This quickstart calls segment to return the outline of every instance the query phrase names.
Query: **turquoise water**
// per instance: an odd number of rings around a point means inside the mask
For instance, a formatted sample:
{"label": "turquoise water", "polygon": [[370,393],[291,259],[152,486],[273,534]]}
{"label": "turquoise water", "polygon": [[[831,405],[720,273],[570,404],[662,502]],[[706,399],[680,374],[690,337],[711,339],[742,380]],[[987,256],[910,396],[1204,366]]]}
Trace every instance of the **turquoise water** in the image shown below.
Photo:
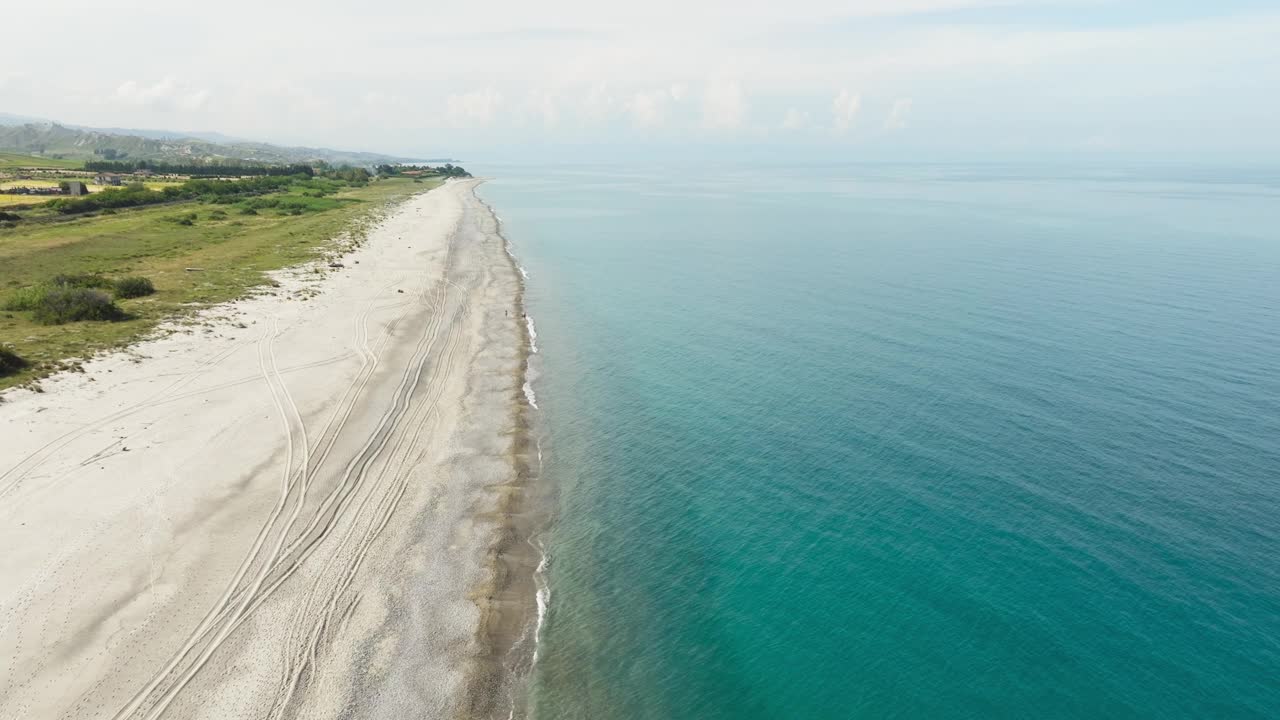
{"label": "turquoise water", "polygon": [[946,166],[695,168],[664,172],[591,166],[492,166],[482,194],[494,204],[529,275],[527,301],[539,333],[535,377],[548,481],[558,490],[556,523],[547,535],[551,596],[530,697],[536,718],[1280,718],[1280,173],[1164,167],[1117,170]]}

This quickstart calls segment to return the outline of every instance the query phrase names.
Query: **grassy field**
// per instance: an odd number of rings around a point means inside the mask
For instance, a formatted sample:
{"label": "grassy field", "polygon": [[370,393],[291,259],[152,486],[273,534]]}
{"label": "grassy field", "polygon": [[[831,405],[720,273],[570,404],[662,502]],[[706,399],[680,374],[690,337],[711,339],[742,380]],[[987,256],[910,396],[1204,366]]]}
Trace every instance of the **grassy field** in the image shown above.
{"label": "grassy field", "polygon": [[289,193],[252,198],[229,205],[190,202],[52,222],[20,224],[13,229],[0,229],[0,306],[22,289],[47,282],[59,274],[99,273],[111,279],[134,274],[152,279],[156,294],[117,302],[130,318],[117,322],[75,322],[62,325],[41,325],[33,321],[30,311],[0,311],[0,344],[32,363],[28,369],[0,378],[0,389],[33,380],[92,354],[134,341],[165,320],[244,295],[251,288],[267,281],[265,272],[311,260],[339,247],[338,236],[348,230],[358,238],[373,216],[389,202],[438,185],[398,180],[384,180],[323,197]]}
{"label": "grassy field", "polygon": [[[42,196],[12,195],[0,193],[0,208],[19,205],[32,205],[46,202],[58,196]],[[38,179],[16,180],[0,182],[0,190],[6,189],[10,187],[58,187],[58,181]]]}
{"label": "grassy field", "polygon": [[36,167],[60,169],[75,169],[83,167],[83,160],[60,160],[10,153],[0,152],[0,170],[21,167]]}
{"label": "grassy field", "polygon": [[[98,192],[104,190],[111,189],[112,186],[102,186],[94,184],[91,176],[73,177],[55,179],[46,179],[40,178],[5,180],[0,182],[0,189],[12,187],[58,187],[62,180],[79,180],[86,183],[87,189],[91,192]],[[183,180],[164,180],[156,181],[146,180],[141,183],[151,189],[161,189],[165,187],[182,185]]]}
{"label": "grassy field", "polygon": [[[47,196],[13,195],[0,193],[0,208],[24,205],[39,205],[61,196]],[[0,189],[13,186],[38,187],[57,186],[60,182],[40,179],[0,181]],[[182,185],[182,181],[146,181],[142,183],[148,188],[155,190],[162,190],[166,187]],[[87,183],[87,187],[90,193],[100,192],[112,188],[90,184],[93,178],[77,178]]]}
{"label": "grassy field", "polygon": [[36,196],[16,195],[0,194],[0,209],[7,207],[22,205],[33,205],[45,202],[58,196]]}

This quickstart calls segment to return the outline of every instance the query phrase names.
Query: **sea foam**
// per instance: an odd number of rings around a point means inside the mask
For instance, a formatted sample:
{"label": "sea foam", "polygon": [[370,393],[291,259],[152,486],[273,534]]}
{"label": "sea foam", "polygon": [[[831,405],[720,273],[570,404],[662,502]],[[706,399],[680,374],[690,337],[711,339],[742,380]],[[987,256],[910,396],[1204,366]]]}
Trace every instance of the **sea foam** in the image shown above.
{"label": "sea foam", "polygon": [[550,590],[546,575],[546,570],[548,562],[548,556],[544,547],[538,542],[541,558],[535,571],[534,577],[537,588],[535,596],[537,607],[537,613],[534,631],[534,650],[531,663],[537,663],[540,647],[540,637],[549,605],[550,595]]}
{"label": "sea foam", "polygon": [[525,316],[526,324],[530,342],[530,351],[535,354],[538,352],[537,343],[537,333],[533,318],[527,314]]}

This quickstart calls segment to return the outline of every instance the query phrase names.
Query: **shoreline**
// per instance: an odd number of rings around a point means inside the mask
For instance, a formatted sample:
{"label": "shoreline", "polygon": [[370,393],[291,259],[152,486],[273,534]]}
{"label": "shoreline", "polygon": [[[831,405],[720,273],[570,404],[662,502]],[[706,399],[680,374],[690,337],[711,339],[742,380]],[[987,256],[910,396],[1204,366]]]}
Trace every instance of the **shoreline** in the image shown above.
{"label": "shoreline", "polygon": [[499,503],[495,511],[499,524],[487,556],[492,574],[491,584],[485,588],[477,634],[487,651],[478,660],[470,687],[469,718],[524,718],[527,707],[527,683],[537,652],[537,643],[542,617],[536,576],[546,565],[545,551],[534,544],[534,537],[546,525],[546,508],[536,508],[531,497],[541,473],[541,451],[537,446],[532,412],[538,409],[529,378],[531,357],[537,353],[535,328],[523,301],[529,273],[520,265],[494,209],[476,193],[477,186],[471,189],[479,204],[485,208],[503,245],[511,271],[517,279],[513,316],[520,319],[520,360],[514,374],[515,393],[512,403],[513,440],[509,457],[514,473],[511,482],[499,488]]}
{"label": "shoreline", "polygon": [[278,286],[202,313],[200,323],[86,362],[84,373],[64,373],[47,380],[48,392],[9,391],[0,407],[0,432],[12,439],[0,461],[0,539],[10,550],[0,561],[0,714],[87,718],[400,716],[506,716],[531,646],[522,642],[536,608],[533,489],[535,477],[529,398],[524,395],[532,337],[523,314],[523,278],[491,209],[474,192],[477,181],[459,180],[401,202],[333,271],[302,265],[277,274]]}

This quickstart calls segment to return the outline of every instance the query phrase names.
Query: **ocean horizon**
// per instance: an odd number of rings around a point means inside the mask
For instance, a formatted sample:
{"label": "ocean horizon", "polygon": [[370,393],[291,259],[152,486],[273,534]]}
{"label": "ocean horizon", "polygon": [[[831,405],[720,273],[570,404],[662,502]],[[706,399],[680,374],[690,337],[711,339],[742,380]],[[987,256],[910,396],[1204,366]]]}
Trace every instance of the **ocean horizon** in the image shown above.
{"label": "ocean horizon", "polygon": [[537,660],[528,687],[529,716],[537,718],[910,718],[1275,717],[1280,709],[1280,569],[1274,558],[1280,535],[1280,283],[1280,171],[1257,166],[1026,164],[774,164],[478,164],[474,169],[492,177],[479,192],[494,208],[523,272],[533,354],[528,385],[552,522],[535,540],[547,555],[540,576]]}

